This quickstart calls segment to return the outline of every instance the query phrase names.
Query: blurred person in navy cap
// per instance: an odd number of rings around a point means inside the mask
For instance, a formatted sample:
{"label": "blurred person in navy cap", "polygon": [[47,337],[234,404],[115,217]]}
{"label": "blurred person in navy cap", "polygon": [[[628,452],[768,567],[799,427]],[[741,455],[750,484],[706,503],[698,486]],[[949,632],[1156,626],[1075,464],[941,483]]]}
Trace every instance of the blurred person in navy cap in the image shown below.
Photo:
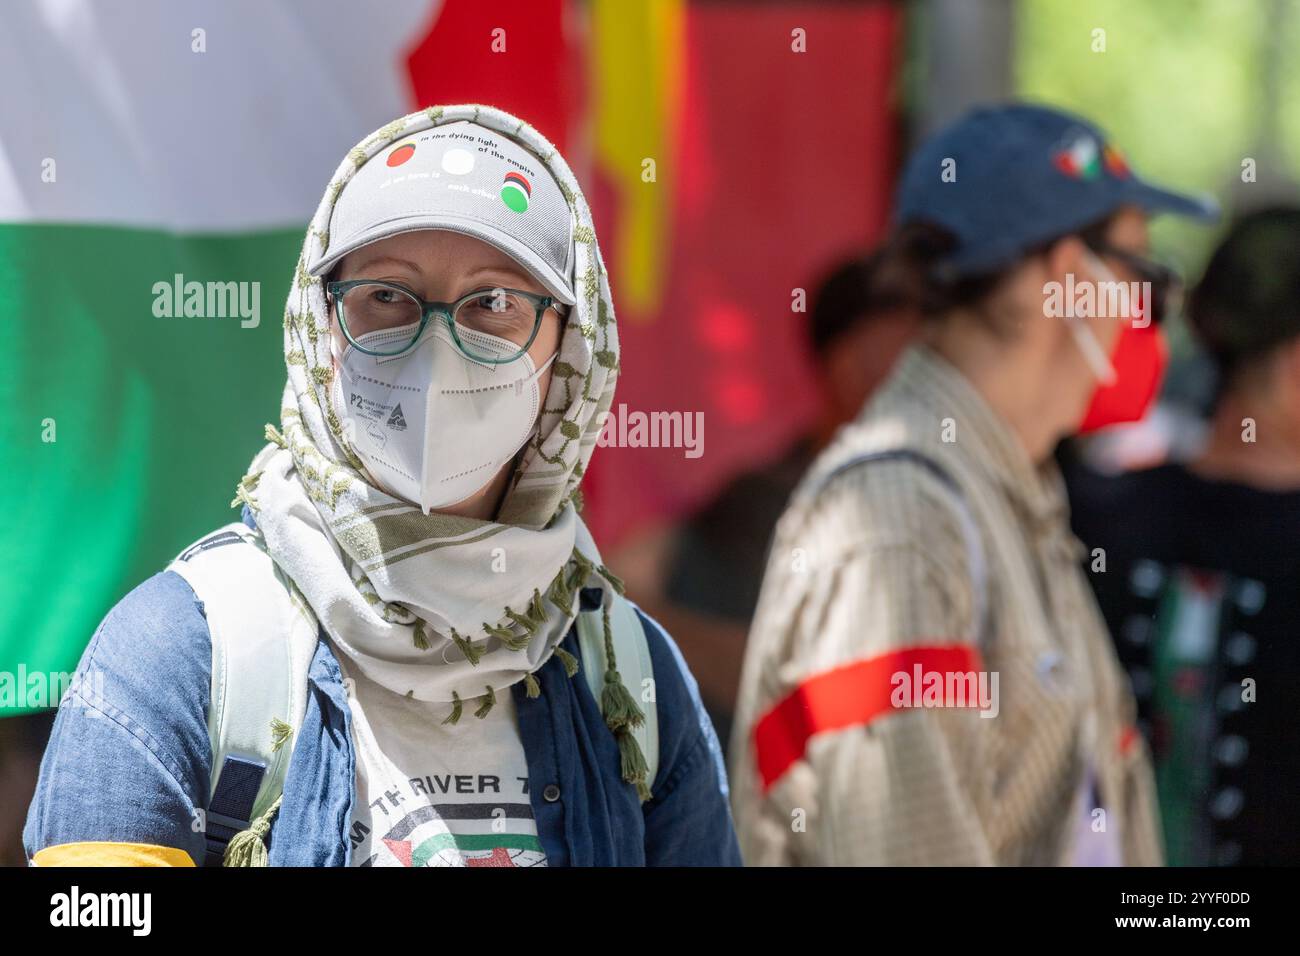
{"label": "blurred person in navy cap", "polygon": [[909,160],[899,186],[889,260],[927,321],[920,341],[905,350],[882,389],[812,466],[778,527],[749,641],[731,744],[733,804],[742,851],[750,864],[924,864],[1157,865],[1163,858],[1148,752],[1136,728],[1134,699],[1083,574],[1053,448],[1068,435],[1139,417],[1157,390],[1165,354],[1159,324],[1174,277],[1148,259],[1147,217],[1162,211],[1211,219],[1213,206],[1139,180],[1105,134],[1082,118],[1035,105],[1006,105],[972,111],[923,144]]}
{"label": "blurred person in navy cap", "polygon": [[1217,368],[1219,384],[1204,445],[1188,459],[1113,477],[1093,474],[1081,460],[1066,459],[1075,532],[1105,562],[1090,561],[1091,582],[1133,683],[1141,721],[1152,750],[1168,859],[1173,865],[1294,864],[1300,860],[1299,754],[1293,743],[1293,703],[1283,689],[1300,686],[1300,657],[1295,640],[1300,619],[1300,374],[1300,207],[1262,209],[1237,219],[1217,249],[1189,300],[1187,316],[1194,334]]}

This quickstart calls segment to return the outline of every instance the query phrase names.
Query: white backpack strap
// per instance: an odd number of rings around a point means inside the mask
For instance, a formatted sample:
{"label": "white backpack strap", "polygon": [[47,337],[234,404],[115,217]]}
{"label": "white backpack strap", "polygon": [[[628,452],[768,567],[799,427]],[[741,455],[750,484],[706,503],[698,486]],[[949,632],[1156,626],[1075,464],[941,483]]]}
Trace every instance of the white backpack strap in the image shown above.
{"label": "white backpack strap", "polygon": [[[646,786],[652,787],[658,770],[659,756],[659,727],[653,680],[654,676],[647,639],[640,619],[631,603],[611,589],[610,625],[617,668],[624,684],[646,717],[641,725],[633,729],[633,735],[643,754],[647,765]],[[579,610],[576,625],[583,661],[581,669],[597,704],[601,702],[608,662],[606,655],[602,606],[589,610]]]}
{"label": "white backpack strap", "polygon": [[294,739],[305,711],[308,671],[319,631],[313,615],[265,551],[259,535],[239,521],[214,531],[185,550],[167,567],[186,579],[203,605],[211,637],[211,690],[208,724],[212,753],[211,790],[204,820],[209,852],[208,865],[217,865],[230,839],[267,811],[281,795]]}

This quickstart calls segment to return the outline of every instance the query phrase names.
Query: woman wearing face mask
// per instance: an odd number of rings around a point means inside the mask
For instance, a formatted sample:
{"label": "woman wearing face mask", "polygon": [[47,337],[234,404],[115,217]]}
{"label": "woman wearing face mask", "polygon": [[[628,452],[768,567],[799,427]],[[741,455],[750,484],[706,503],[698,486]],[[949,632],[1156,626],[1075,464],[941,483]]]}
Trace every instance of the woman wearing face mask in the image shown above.
{"label": "woman wearing face mask", "polygon": [[1140,182],[1097,129],[1080,119],[1043,108],[1016,105],[975,111],[939,133],[911,158],[900,184],[891,256],[929,322],[924,340],[904,353],[890,379],[815,464],[778,528],[748,649],[731,752],[734,812],[747,864],[1158,864],[1161,856],[1147,753],[1133,727],[1134,704],[1081,571],[1052,450],[1065,435],[1139,416],[1157,387],[1163,354],[1158,324],[1167,278],[1145,260],[1148,213],[1206,214],[1206,206]]}
{"label": "woman wearing face mask", "polygon": [[[341,163],[309,228],[285,312],[286,383],[279,418],[237,489],[243,519],[198,541],[112,609],[83,657],[73,691],[59,712],[23,835],[33,863],[417,866],[737,864],[719,747],[693,681],[670,638],[621,595],[577,512],[579,485],[613,394],[620,359],[614,314],[589,209],[566,163],[543,137],[515,117],[487,107],[457,106],[412,113],[365,138]],[[93,795],[71,781],[95,780]]]}

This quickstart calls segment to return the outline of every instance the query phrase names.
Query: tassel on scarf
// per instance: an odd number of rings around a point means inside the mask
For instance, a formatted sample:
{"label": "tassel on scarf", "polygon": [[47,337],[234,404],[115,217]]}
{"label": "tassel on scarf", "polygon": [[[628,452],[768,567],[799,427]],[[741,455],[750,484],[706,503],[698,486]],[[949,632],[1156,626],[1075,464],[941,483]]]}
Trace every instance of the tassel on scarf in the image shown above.
{"label": "tassel on scarf", "polygon": [[623,684],[618,671],[610,669],[606,673],[601,699],[601,709],[607,726],[612,731],[616,732],[637,727],[644,723],[644,716],[631,694]]}
{"label": "tassel on scarf", "polygon": [[563,567],[552,582],[548,589],[547,598],[568,617],[573,616],[573,607],[571,595],[573,590],[567,583],[565,579],[565,571]]}
{"label": "tassel on scarf", "polygon": [[429,650],[430,644],[426,635],[422,623],[416,622],[413,632],[413,642],[415,647],[420,650]]}
{"label": "tassel on scarf", "polygon": [[529,635],[516,635],[509,627],[492,626],[484,622],[482,626],[485,632],[501,641],[509,650],[516,651],[524,650],[528,645],[530,641]]}
{"label": "tassel on scarf", "polygon": [[594,570],[594,564],[582,552],[575,548],[572,557],[574,567],[569,580],[569,590],[575,590],[581,586]]}
{"label": "tassel on scarf", "polygon": [[457,724],[462,714],[463,705],[458,693],[454,691],[452,692],[453,700],[453,705],[451,713],[441,723],[445,725],[449,724],[453,725]]}
{"label": "tassel on scarf", "polygon": [[555,656],[559,657],[564,667],[567,677],[572,678],[579,672],[579,661],[575,656],[561,647],[557,646],[554,651]]}
{"label": "tassel on scarf", "polygon": [[625,594],[625,587],[624,582],[605,566],[601,565],[596,568],[598,574],[607,581],[620,596]]}
{"label": "tassel on scarf", "polygon": [[495,692],[489,684],[486,688],[486,693],[480,697],[483,702],[475,712],[474,716],[479,719],[485,718],[496,703],[496,699]]}
{"label": "tassel on scarf", "polygon": [[[648,780],[648,766],[641,748],[632,731],[644,723],[645,715],[623,682],[617,666],[611,617],[611,604],[607,601],[602,608],[603,639],[607,665],[601,697],[600,706],[607,727],[614,735],[619,749],[621,778],[627,783],[634,785],[641,803],[651,799],[652,795]],[[621,583],[615,584],[616,579],[606,578],[617,590]],[[602,567],[599,572],[604,576],[606,570]]]}
{"label": "tassel on scarf", "polygon": [[482,648],[478,647],[470,640],[462,636],[454,628],[450,628],[450,635],[453,640],[469,662],[475,666],[479,663],[482,653]]}
{"label": "tassel on scarf", "polygon": [[508,607],[505,610],[506,614],[513,623],[523,628],[526,635],[530,637],[536,632],[537,626],[534,622],[530,614],[521,614]]}
{"label": "tassel on scarf", "polygon": [[231,508],[239,506],[241,502],[247,504],[251,511],[255,513],[260,510],[253,498],[252,494],[261,476],[261,472],[251,474],[247,474],[238,482],[236,493],[230,504]]}
{"label": "tassel on scarf", "polygon": [[536,629],[540,629],[547,621],[547,613],[544,606],[541,595],[539,590],[535,588],[533,594],[528,613],[530,617],[533,621]]}
{"label": "tassel on scarf", "polygon": [[537,679],[533,673],[527,673],[524,678],[526,690],[526,696],[531,699],[535,699],[540,697],[541,691],[540,685]]}
{"label": "tassel on scarf", "polygon": [[644,722],[644,715],[631,694],[623,683],[617,668],[610,615],[610,607],[607,603],[602,611],[605,649],[607,665],[601,699],[601,710],[608,728],[617,734],[639,726]]}
{"label": "tassel on scarf", "polygon": [[616,734],[620,755],[620,765],[622,778],[625,782],[634,784],[641,802],[649,800],[652,794],[647,782],[648,768],[644,755],[633,734],[627,730],[622,730]]}
{"label": "tassel on scarf", "polygon": [[283,744],[289,740],[293,732],[293,728],[286,722],[277,718],[272,718],[270,723],[272,736],[272,752],[277,752]]}
{"label": "tassel on scarf", "polygon": [[279,808],[283,798],[282,793],[264,813],[251,823],[249,828],[236,834],[229,842],[223,856],[223,867],[268,867],[268,850],[264,839],[270,833],[272,819]]}

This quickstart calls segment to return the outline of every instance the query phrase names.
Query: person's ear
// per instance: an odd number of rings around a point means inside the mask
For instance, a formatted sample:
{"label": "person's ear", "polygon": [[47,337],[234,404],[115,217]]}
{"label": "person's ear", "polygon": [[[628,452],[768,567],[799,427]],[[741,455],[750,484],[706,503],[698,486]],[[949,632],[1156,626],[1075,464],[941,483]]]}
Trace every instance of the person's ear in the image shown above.
{"label": "person's ear", "polygon": [[1105,277],[1097,274],[1098,270],[1095,259],[1086,245],[1078,236],[1070,235],[1057,240],[1047,251],[1048,269],[1052,277],[1058,281],[1063,281],[1067,275],[1073,275],[1076,281],[1100,281]]}
{"label": "person's ear", "polygon": [[332,322],[337,323],[337,299],[328,290],[329,285],[338,280],[341,270],[341,262],[330,269],[325,275],[322,280],[322,285],[325,292],[325,298],[328,310],[328,316]]}

